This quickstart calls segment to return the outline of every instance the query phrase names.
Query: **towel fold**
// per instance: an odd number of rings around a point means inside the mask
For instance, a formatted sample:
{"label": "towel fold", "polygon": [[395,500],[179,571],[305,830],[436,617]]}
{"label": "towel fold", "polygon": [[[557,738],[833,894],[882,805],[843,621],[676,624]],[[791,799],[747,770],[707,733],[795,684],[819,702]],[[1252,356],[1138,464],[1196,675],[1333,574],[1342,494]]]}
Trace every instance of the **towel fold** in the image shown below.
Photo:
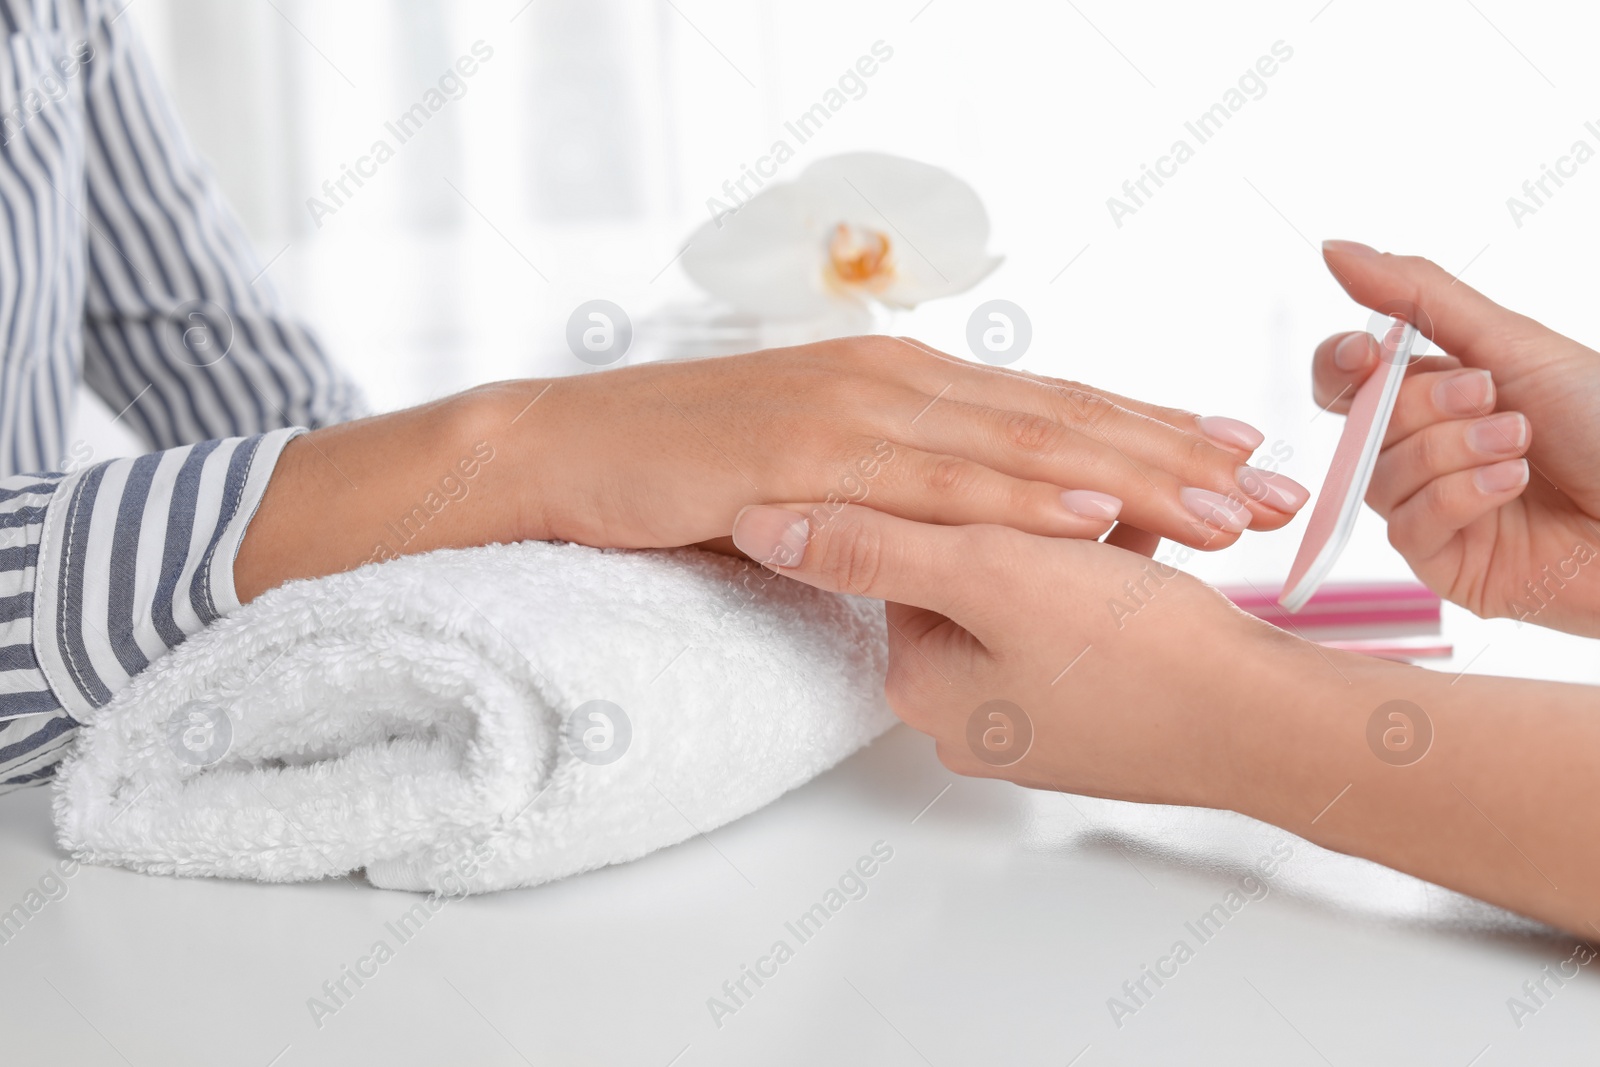
{"label": "towel fold", "polygon": [[565,544],[525,543],[416,556],[274,590],[185,643],[142,675],[88,723],[58,775],[55,812],[60,843],[85,861],[159,873],[295,881],[363,870],[376,886],[457,894],[531,885],[636,857],[737,819],[822,772],[882,733],[893,720],[881,695],[886,656],[881,605],[822,593],[736,560],[700,551],[620,552]]}

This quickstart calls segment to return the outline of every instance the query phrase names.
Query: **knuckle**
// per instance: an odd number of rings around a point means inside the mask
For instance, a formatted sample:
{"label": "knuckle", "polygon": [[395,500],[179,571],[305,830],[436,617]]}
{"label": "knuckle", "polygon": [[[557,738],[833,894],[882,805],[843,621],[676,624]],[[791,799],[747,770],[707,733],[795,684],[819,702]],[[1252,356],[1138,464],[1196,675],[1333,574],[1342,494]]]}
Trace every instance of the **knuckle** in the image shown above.
{"label": "knuckle", "polygon": [[1004,431],[1007,441],[1012,447],[1025,452],[1036,453],[1050,450],[1057,443],[1060,427],[1054,420],[1044,416],[1026,412],[1007,412],[1004,417]]}
{"label": "knuckle", "polygon": [[835,524],[828,537],[825,547],[822,568],[840,587],[864,594],[875,588],[882,565],[884,549],[881,534],[875,526],[861,521],[859,515],[846,511],[848,518]]}
{"label": "knuckle", "polygon": [[1423,472],[1431,472],[1441,469],[1443,447],[1441,437],[1430,429],[1415,435],[1412,459]]}
{"label": "knuckle", "polygon": [[1058,400],[1058,406],[1069,421],[1080,424],[1093,425],[1109,407],[1109,402],[1098,394],[1073,382],[1063,382],[1055,389]]}
{"label": "knuckle", "polygon": [[970,464],[966,460],[950,456],[943,456],[935,459],[929,464],[926,475],[928,487],[937,493],[955,493],[970,481]]}

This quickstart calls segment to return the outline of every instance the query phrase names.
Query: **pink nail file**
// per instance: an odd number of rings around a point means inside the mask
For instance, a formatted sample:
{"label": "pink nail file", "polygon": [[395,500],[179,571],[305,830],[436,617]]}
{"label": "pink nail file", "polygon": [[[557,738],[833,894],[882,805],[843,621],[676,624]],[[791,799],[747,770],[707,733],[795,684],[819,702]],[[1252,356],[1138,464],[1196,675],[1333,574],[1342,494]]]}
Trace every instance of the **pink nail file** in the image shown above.
{"label": "pink nail file", "polygon": [[1379,341],[1380,365],[1356,392],[1340,439],[1279,602],[1289,613],[1300,611],[1330,573],[1354,530],[1395,405],[1418,332],[1410,323],[1392,318]]}

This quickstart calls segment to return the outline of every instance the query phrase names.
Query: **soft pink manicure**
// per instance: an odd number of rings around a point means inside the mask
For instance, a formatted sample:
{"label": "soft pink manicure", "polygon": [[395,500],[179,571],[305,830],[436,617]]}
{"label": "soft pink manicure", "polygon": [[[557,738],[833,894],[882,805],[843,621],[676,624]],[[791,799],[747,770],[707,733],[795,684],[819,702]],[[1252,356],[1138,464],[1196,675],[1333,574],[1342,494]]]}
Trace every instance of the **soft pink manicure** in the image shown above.
{"label": "soft pink manicure", "polygon": [[1242,449],[1251,453],[1264,441],[1264,435],[1249,424],[1230,418],[1218,416],[1197,417],[1196,424],[1203,434],[1227,446]]}
{"label": "soft pink manicure", "polygon": [[1123,501],[1116,497],[1102,492],[1087,490],[1068,490],[1061,493],[1062,504],[1069,510],[1082,517],[1098,521],[1108,522],[1115,519],[1123,506]]}
{"label": "soft pink manicure", "polygon": [[1190,511],[1203,521],[1229,532],[1241,532],[1250,526],[1251,515],[1243,504],[1219,493],[1194,487],[1184,487],[1179,490],[1179,499]]}
{"label": "soft pink manicure", "polygon": [[1301,508],[1311,497],[1310,490],[1284,475],[1248,466],[1240,466],[1236,472],[1236,479],[1241,489],[1252,499],[1279,510],[1293,512]]}

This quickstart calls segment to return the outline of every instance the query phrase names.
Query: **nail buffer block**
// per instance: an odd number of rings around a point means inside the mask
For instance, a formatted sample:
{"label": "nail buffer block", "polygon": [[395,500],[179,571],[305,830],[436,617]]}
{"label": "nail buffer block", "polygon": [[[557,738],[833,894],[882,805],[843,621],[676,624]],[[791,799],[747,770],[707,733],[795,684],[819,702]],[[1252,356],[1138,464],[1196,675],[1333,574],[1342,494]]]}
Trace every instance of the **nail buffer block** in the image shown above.
{"label": "nail buffer block", "polygon": [[1395,318],[1380,339],[1380,365],[1358,389],[1328,473],[1321,488],[1302,541],[1278,602],[1287,612],[1299,612],[1330,573],[1353,532],[1392,415],[1417,333],[1411,324]]}

